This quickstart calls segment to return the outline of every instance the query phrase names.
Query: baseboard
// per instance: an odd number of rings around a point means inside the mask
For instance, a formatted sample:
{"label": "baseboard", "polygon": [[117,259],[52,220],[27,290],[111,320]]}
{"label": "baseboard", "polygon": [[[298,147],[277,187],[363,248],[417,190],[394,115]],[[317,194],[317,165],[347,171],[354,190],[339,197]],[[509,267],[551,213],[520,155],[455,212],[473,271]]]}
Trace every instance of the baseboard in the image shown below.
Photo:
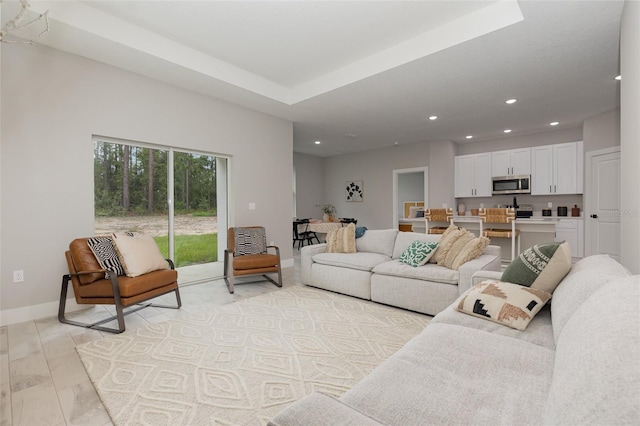
{"label": "baseboard", "polygon": [[[57,316],[58,312],[59,302],[55,301],[37,305],[5,310],[0,310],[0,326],[2,326],[49,317]],[[94,305],[78,305],[73,297],[66,301],[66,313],[87,309]],[[282,268],[294,268],[294,258],[281,260]]]}
{"label": "baseboard", "polygon": [[[35,305],[5,310],[0,310],[0,326],[9,325],[34,320],[55,316],[58,315],[59,301],[56,301]],[[78,305],[73,297],[69,299],[67,299],[65,312],[67,313],[86,309],[93,305]]]}

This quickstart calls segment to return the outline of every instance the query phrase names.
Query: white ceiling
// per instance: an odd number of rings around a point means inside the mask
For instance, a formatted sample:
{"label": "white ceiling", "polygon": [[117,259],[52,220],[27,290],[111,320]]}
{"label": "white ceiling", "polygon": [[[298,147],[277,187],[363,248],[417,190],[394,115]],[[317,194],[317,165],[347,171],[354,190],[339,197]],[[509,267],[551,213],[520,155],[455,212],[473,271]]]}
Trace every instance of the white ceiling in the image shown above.
{"label": "white ceiling", "polygon": [[[512,128],[511,136],[548,130],[550,121],[559,121],[557,128],[579,126],[584,119],[619,106],[618,67],[618,40],[622,1],[156,1],[32,1],[32,10],[40,13],[49,10],[50,31],[35,41],[292,121],[294,122],[294,151],[321,156],[326,156],[431,140],[451,140],[461,143],[504,137],[503,129]],[[5,0],[2,17],[4,22],[11,17],[16,4]],[[36,27],[21,35],[35,38]],[[519,99],[513,106],[503,103],[507,98]],[[430,121],[428,115],[439,115],[438,120]]]}

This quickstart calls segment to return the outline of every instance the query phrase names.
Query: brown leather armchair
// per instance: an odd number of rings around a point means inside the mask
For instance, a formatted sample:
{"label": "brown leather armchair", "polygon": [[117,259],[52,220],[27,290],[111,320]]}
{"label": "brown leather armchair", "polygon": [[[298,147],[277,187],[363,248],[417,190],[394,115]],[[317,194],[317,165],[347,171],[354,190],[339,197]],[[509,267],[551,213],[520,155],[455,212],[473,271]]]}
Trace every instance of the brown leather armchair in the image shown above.
{"label": "brown leather armchair", "polygon": [[[252,226],[248,227],[233,227],[228,229],[228,247],[225,251],[224,266],[224,279],[230,293],[234,293],[235,276],[250,276],[261,275],[266,279],[277,286],[282,288],[282,280],[280,254],[278,246],[270,245],[266,245],[266,232],[264,227],[260,226]],[[277,273],[279,278],[277,282],[267,275],[267,273]],[[275,254],[271,254],[267,252],[269,248],[274,249]]]}
{"label": "brown leather armchair", "polygon": [[[170,269],[158,270],[136,277],[118,276],[114,273],[109,273],[110,279],[105,279],[105,271],[101,266],[88,245],[88,238],[80,238],[72,241],[69,246],[69,250],[64,252],[70,273],[63,275],[58,317],[59,321],[63,323],[114,333],[120,333],[125,331],[124,316],[149,306],[178,309],[182,306],[177,281],[177,273],[171,260],[167,259]],[[91,324],[70,320],[65,317],[65,308],[69,282],[72,282],[76,303],[96,305],[104,304],[115,305],[116,315]],[[176,301],[176,306],[170,306],[147,303],[142,303],[154,298],[175,291]],[[117,329],[100,326],[117,318],[118,325]],[[125,312],[126,307],[133,307]]]}

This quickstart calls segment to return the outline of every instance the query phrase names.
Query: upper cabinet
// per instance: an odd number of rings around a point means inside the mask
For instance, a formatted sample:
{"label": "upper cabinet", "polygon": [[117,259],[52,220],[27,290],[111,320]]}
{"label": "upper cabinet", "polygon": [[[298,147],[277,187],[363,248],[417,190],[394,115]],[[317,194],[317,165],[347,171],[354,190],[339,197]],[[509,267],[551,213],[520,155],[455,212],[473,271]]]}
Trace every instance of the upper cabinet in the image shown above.
{"label": "upper cabinet", "polygon": [[531,195],[567,194],[581,194],[583,191],[583,141],[568,143],[536,147],[531,148],[531,172],[532,178],[531,190]]}
{"label": "upper cabinet", "polygon": [[492,177],[510,176],[519,175],[531,175],[531,148],[523,148],[519,149],[507,150],[492,152]]}
{"label": "upper cabinet", "polygon": [[468,155],[456,156],[454,165],[455,169],[455,197],[486,197],[491,196],[491,153],[481,153]]}

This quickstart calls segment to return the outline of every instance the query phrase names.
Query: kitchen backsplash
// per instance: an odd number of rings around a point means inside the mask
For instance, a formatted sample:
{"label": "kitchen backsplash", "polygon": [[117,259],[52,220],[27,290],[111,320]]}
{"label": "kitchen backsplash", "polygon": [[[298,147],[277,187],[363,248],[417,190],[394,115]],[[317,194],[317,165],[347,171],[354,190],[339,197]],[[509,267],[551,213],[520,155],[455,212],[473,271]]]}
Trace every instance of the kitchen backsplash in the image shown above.
{"label": "kitchen backsplash", "polygon": [[[580,208],[581,214],[584,210],[583,201],[583,195],[579,194],[569,195],[560,195],[534,196],[527,194],[516,194],[517,204],[533,204],[534,215],[539,215],[542,209],[548,208],[548,202],[552,203],[551,211],[554,216],[556,215],[558,206],[566,206],[568,209],[568,216],[571,216],[571,209],[575,204]],[[456,198],[456,206],[448,206],[457,211],[458,204],[462,203],[464,204],[468,215],[471,208],[479,208],[482,202],[485,208],[495,207],[497,205],[512,205],[514,195],[498,195],[490,197]]]}

